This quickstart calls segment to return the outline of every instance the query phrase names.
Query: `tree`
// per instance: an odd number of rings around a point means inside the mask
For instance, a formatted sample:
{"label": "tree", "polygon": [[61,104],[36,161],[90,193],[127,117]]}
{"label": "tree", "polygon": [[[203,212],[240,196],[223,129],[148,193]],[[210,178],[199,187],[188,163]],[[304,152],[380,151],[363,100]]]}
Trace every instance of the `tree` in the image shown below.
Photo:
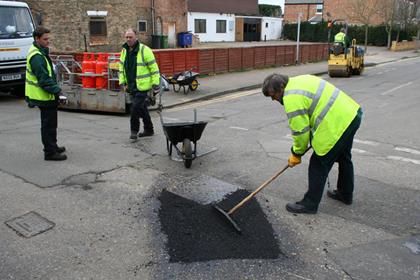
{"label": "tree", "polygon": [[389,49],[391,46],[391,37],[393,28],[395,24],[396,13],[397,3],[398,0],[383,0],[382,7],[383,8],[378,11],[379,15],[383,18],[385,26],[386,31],[388,36],[387,37],[387,48]]}
{"label": "tree", "polygon": [[281,6],[271,5],[265,4],[261,4],[259,5],[258,6],[260,15],[270,17],[280,17],[282,14]]}
{"label": "tree", "polygon": [[410,19],[412,25],[416,28],[417,32],[417,34],[416,39],[419,40],[420,38],[420,0],[412,0],[413,4],[410,16],[411,21]]}
{"label": "tree", "polygon": [[410,16],[412,11],[413,5],[413,1],[407,0],[399,0],[397,1],[396,14],[397,32],[397,36],[396,40],[398,43],[399,39],[400,31],[407,28],[409,26],[411,19],[410,21]]}
{"label": "tree", "polygon": [[368,33],[368,29],[370,24],[373,17],[378,14],[378,12],[381,7],[382,1],[380,0],[351,0],[353,1],[348,1],[348,5],[346,11],[349,18],[360,23],[364,25],[365,29],[365,42],[364,46],[365,54],[367,51]]}

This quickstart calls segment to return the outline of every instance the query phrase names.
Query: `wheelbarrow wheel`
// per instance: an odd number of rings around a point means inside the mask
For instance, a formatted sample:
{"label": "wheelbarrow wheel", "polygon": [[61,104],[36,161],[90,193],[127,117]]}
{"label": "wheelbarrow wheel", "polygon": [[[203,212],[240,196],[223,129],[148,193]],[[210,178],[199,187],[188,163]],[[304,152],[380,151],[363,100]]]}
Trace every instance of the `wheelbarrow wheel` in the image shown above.
{"label": "wheelbarrow wheel", "polygon": [[183,155],[184,165],[186,168],[190,168],[192,164],[192,147],[190,139],[186,138],[183,141],[182,151]]}
{"label": "wheelbarrow wheel", "polygon": [[195,91],[198,87],[199,84],[197,80],[195,79],[194,79],[189,86],[189,88],[191,91]]}
{"label": "wheelbarrow wheel", "polygon": [[174,92],[179,92],[181,87],[179,84],[173,84],[173,88]]}

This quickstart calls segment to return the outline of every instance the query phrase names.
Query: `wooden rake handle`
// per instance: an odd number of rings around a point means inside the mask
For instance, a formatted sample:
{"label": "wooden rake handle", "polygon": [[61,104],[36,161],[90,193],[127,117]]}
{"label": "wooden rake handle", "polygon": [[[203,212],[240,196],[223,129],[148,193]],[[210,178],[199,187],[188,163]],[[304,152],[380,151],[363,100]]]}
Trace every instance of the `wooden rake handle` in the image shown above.
{"label": "wooden rake handle", "polygon": [[289,166],[290,165],[286,165],[285,167],[280,170],[270,178],[267,180],[254,191],[230,210],[229,209],[228,215],[230,215],[233,213],[248,201],[264,188],[275,179],[285,171]]}

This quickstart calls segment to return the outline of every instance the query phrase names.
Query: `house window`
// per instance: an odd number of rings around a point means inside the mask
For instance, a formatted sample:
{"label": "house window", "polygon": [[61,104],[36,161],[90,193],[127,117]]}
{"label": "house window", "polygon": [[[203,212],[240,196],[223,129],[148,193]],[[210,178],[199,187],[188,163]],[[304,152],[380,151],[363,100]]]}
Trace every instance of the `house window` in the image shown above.
{"label": "house window", "polygon": [[316,13],[318,14],[322,14],[323,10],[323,4],[317,4],[316,7]]}
{"label": "house window", "polygon": [[204,19],[195,19],[195,33],[206,33],[206,20]]}
{"label": "house window", "polygon": [[141,32],[147,32],[147,21],[143,20],[139,20],[138,23],[138,31]]}
{"label": "house window", "polygon": [[226,20],[216,20],[216,33],[226,33]]}
{"label": "house window", "polygon": [[90,17],[89,20],[89,26],[90,36],[97,37],[106,37],[107,35],[107,30],[106,17]]}

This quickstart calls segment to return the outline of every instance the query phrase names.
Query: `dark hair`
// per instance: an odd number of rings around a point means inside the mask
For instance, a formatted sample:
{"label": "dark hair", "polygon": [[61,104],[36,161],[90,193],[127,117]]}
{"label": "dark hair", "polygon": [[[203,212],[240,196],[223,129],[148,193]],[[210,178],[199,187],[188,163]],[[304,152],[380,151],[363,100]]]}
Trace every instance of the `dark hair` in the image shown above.
{"label": "dark hair", "polygon": [[47,33],[50,33],[50,30],[44,27],[40,26],[36,28],[33,33],[33,38],[36,39],[34,38],[39,38],[43,35]]}
{"label": "dark hair", "polygon": [[269,93],[272,92],[272,93],[281,91],[285,88],[289,80],[288,76],[279,74],[271,74],[265,78],[264,83],[263,81],[262,91],[265,96],[269,96]]}

